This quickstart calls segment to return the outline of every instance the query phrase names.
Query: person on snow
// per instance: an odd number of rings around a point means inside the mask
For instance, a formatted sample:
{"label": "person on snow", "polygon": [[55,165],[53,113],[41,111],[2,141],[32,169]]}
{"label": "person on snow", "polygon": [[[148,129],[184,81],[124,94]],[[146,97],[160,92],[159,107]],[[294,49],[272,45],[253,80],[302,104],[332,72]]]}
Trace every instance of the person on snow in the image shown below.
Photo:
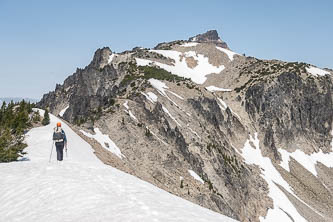
{"label": "person on snow", "polygon": [[67,151],[67,140],[66,135],[64,131],[61,127],[61,123],[59,121],[54,129],[53,138],[53,140],[55,143],[57,154],[57,159],[58,161],[62,161],[63,159],[63,152],[65,146],[66,148],[66,153]]}

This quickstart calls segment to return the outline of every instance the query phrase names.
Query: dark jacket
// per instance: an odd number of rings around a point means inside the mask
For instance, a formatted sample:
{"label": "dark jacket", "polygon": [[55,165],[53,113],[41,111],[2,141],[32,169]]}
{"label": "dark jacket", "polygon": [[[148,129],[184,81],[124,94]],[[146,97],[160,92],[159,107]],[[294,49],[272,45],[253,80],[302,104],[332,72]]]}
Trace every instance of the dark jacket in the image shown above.
{"label": "dark jacket", "polygon": [[[65,133],[63,129],[61,127],[61,133],[62,133],[64,138],[63,141],[65,143],[67,143],[67,138]],[[54,135],[58,127],[55,127],[54,129],[54,133],[53,133]],[[57,141],[56,140],[56,142],[57,142]]]}

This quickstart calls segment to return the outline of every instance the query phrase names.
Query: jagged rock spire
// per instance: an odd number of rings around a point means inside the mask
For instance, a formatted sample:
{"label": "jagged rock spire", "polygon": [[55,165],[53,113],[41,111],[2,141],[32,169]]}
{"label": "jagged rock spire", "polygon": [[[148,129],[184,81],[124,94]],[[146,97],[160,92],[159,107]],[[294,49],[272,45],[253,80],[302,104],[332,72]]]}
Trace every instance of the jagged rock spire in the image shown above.
{"label": "jagged rock spire", "polygon": [[221,39],[218,34],[216,30],[210,30],[205,33],[196,35],[196,36],[189,38],[189,41],[198,42],[210,43],[214,43],[218,46],[224,48],[229,49],[227,43],[221,40]]}

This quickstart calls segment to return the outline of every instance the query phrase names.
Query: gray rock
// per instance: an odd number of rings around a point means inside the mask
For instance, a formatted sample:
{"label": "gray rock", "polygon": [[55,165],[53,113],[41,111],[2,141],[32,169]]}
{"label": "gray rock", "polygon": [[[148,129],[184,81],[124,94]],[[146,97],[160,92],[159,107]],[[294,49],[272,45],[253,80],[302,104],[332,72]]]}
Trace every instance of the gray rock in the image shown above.
{"label": "gray rock", "polygon": [[191,41],[203,43],[213,43],[223,48],[229,49],[227,43],[221,40],[216,30],[210,30],[205,33],[196,35],[196,36],[189,38],[189,41]]}

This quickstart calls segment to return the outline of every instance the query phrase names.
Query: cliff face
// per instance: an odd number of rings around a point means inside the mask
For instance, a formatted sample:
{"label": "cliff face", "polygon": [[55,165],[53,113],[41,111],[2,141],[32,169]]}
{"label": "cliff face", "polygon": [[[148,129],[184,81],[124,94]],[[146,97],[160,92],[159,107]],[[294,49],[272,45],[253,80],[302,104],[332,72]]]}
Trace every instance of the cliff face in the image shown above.
{"label": "cliff face", "polygon": [[49,106],[50,110],[54,112],[60,109],[69,104],[71,105],[65,114],[65,118],[70,121],[79,121],[92,112],[100,107],[108,106],[111,98],[115,97],[117,90],[117,86],[112,82],[118,77],[117,70],[112,66],[108,65],[108,60],[112,53],[109,47],[97,50],[91,63],[83,69],[77,69],[76,72],[65,80],[63,85],[57,85],[56,90],[45,95],[43,97],[39,104],[43,107],[45,106]]}
{"label": "cliff face", "polygon": [[246,101],[245,108],[251,118],[258,126],[264,134],[264,140],[265,146],[271,148],[274,153],[274,159],[280,159],[276,149],[278,144],[288,150],[293,151],[297,149],[301,149],[307,152],[317,151],[321,149],[327,153],[330,149],[330,144],[332,139],[330,133],[333,130],[331,126],[333,113],[332,104],[332,82],[330,76],[327,75],[319,79],[315,79],[310,76],[303,76],[298,73],[292,72],[285,72],[274,78],[270,85],[263,82],[258,82],[248,88],[245,95]]}
{"label": "cliff face", "polygon": [[[83,69],[79,69],[65,80],[63,85],[57,85],[55,91],[46,94],[39,103],[40,107],[48,108],[56,115],[65,110],[63,118],[72,124],[94,146],[97,156],[106,163],[132,174],[174,194],[213,210],[242,221],[258,221],[260,217],[282,214],[281,218],[305,219],[311,221],[330,221],[332,213],[332,198],[314,198],[313,194],[331,196],[333,191],[332,170],[327,162],[320,163],[312,162],[313,168],[309,168],[299,159],[300,155],[314,159],[319,152],[331,159],[332,98],[331,94],[332,80],[330,70],[320,70],[327,74],[316,76],[310,65],[303,63],[289,63],[273,60],[269,61],[241,56],[229,50],[226,44],[218,36],[215,30],[186,40],[160,44],[153,50],[138,48],[118,54],[112,53],[109,48],[98,49],[91,63]],[[97,133],[108,135],[111,140],[91,139]],[[284,197],[288,204],[281,204],[281,200],[276,198],[276,192]],[[263,161],[251,161],[260,155]],[[274,177],[267,174],[270,169],[275,173]],[[259,155],[246,154],[259,150]]]}

